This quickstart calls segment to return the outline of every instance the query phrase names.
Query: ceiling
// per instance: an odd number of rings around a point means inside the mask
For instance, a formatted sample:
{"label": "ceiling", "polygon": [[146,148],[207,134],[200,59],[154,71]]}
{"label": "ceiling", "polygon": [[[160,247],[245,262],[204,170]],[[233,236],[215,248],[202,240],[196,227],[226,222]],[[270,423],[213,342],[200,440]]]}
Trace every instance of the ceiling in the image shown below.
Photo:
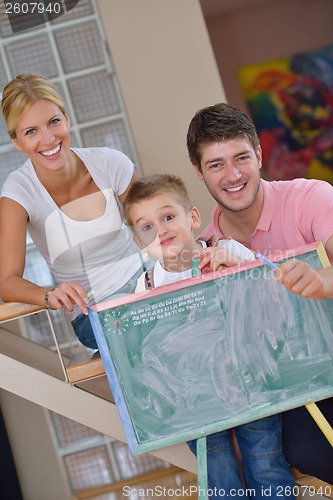
{"label": "ceiling", "polygon": [[271,0],[200,0],[201,6],[205,17],[207,17],[221,14],[221,13],[233,10],[258,4],[262,3],[266,3]]}

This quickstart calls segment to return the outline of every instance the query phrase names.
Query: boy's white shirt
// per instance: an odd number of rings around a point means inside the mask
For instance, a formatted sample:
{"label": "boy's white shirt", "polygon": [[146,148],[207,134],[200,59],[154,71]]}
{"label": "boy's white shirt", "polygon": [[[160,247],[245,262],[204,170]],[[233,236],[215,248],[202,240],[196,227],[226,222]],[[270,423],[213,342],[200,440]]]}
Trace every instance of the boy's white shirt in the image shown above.
{"label": "boy's white shirt", "polygon": [[[192,270],[190,269],[180,272],[169,272],[163,268],[160,261],[157,261],[154,266],[154,286],[157,287],[187,279],[192,277]],[[240,258],[245,261],[250,261],[255,259],[253,252],[237,241],[232,239],[218,241],[218,246],[223,248],[230,253]],[[146,290],[146,280],[145,273],[143,273],[138,280],[135,292],[140,292]],[[207,245],[205,241],[198,241],[205,249]]]}

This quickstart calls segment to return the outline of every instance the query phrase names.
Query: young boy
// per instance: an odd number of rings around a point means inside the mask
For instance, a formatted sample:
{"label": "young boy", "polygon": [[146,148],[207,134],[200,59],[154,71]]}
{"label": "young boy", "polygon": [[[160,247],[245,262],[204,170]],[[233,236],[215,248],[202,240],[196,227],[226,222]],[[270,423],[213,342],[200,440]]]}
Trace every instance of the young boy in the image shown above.
{"label": "young boy", "polygon": [[[178,281],[191,277],[192,257],[204,256],[198,267],[202,268],[209,263],[211,269],[215,270],[222,264],[227,266],[234,265],[241,261],[254,259],[253,253],[243,245],[231,239],[218,241],[218,247],[206,247],[206,243],[195,239],[194,231],[200,227],[200,214],[198,209],[191,204],[185,185],[181,179],[172,175],[153,175],[136,181],[129,190],[124,205],[125,217],[131,227],[135,242],[156,261],[154,268],[141,276],[137,282],[136,292]],[[254,498],[263,498],[266,491],[270,491],[270,498],[295,498],[291,494],[294,483],[289,467],[282,453],[281,434],[281,419],[279,414],[240,426],[234,430],[242,453],[244,481],[243,485],[241,470],[232,449],[231,429],[207,436],[208,481],[210,489],[217,494],[210,498],[221,498],[217,492],[225,491],[225,496],[246,496],[246,490],[252,489],[255,493]],[[196,453],[196,441],[192,440],[188,444],[192,452]]]}

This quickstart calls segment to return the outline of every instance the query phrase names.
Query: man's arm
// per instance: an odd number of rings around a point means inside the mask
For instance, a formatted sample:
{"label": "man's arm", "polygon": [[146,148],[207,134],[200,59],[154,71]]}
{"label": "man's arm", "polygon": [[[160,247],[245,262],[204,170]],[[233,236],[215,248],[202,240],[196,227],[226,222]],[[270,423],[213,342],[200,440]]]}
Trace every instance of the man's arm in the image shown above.
{"label": "man's arm", "polygon": [[[290,292],[300,295],[304,297],[318,300],[324,298],[333,298],[333,266],[324,269],[314,270],[307,264],[296,259],[292,259],[279,266],[279,270],[275,271],[275,275],[278,281],[284,285]],[[325,247],[327,254],[333,259],[333,234],[328,240]]]}

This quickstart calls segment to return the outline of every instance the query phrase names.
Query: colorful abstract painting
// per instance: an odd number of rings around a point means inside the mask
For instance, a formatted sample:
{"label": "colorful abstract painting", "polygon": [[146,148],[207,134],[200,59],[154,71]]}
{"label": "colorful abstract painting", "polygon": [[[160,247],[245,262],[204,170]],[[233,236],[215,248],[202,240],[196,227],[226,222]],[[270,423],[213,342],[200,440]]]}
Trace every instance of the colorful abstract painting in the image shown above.
{"label": "colorful abstract painting", "polygon": [[263,177],[269,180],[285,180],[301,177],[323,179],[333,184],[333,44],[327,47],[263,63],[243,67],[239,69],[239,80],[251,115],[257,127],[263,151]]}

